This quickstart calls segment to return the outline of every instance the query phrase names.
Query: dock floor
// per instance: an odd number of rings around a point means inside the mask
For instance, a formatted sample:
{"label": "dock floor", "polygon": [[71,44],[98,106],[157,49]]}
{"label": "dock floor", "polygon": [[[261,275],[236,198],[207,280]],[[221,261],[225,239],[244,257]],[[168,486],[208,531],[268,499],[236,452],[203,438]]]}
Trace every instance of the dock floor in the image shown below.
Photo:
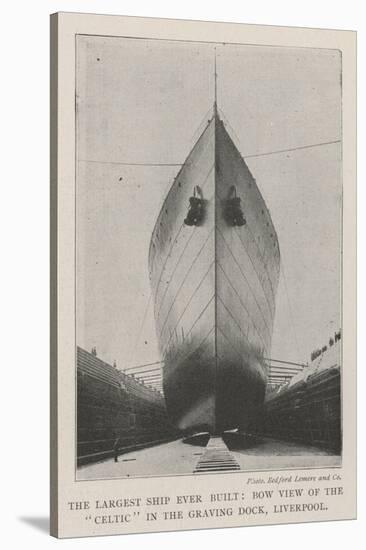
{"label": "dock floor", "polygon": [[[77,471],[77,480],[103,479],[186,474],[192,474],[195,470],[199,461],[206,451],[206,447],[184,443],[181,439],[174,441],[120,455],[116,464],[113,458],[101,462],[80,467]],[[311,468],[336,467],[341,465],[341,457],[330,453],[324,450],[309,446],[275,440],[267,438],[259,438],[251,445],[241,449],[236,447],[230,450],[231,455],[239,466],[241,471],[250,471]]]}

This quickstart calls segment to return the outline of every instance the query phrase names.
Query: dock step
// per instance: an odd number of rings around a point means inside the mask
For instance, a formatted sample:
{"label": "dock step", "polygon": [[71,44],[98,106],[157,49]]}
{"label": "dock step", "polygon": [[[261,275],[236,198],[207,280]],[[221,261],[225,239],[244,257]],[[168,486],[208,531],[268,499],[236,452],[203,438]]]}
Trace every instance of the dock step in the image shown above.
{"label": "dock step", "polygon": [[221,437],[211,437],[206,447],[205,451],[199,460],[195,468],[193,473],[214,472],[218,472],[235,471],[240,470],[240,467]]}

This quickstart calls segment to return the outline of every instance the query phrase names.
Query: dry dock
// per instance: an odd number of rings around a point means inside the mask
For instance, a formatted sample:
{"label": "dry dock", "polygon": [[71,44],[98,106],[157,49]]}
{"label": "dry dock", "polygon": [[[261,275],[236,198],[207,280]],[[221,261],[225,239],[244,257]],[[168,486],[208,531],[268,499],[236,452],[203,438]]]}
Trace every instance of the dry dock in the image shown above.
{"label": "dry dock", "polygon": [[[184,443],[182,439],[120,455],[117,464],[112,458],[78,468],[77,476],[79,480],[153,476],[187,474],[195,473],[200,475],[210,470],[199,470],[197,467],[207,451],[208,447]],[[248,443],[242,449],[238,443],[234,446],[229,444],[228,450],[232,460],[240,467],[231,469],[235,471],[278,470],[280,469],[293,468],[297,469],[308,468],[336,467],[341,465],[341,458],[324,450],[309,446],[285,442],[268,438],[259,438]],[[210,471],[222,471],[222,467],[215,470]],[[227,454],[224,461],[228,460]]]}

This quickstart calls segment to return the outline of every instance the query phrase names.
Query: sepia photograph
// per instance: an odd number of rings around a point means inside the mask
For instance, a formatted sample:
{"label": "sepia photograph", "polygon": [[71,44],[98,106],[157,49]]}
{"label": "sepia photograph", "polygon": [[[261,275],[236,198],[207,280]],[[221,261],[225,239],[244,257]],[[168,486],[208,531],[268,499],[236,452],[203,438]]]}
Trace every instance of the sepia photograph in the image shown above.
{"label": "sepia photograph", "polygon": [[75,292],[76,339],[75,370],[76,389],[75,466],[77,481],[134,477],[196,475],[296,469],[337,468],[342,465],[342,138],[342,54],[338,49],[86,35],[76,35],[75,141],[76,145],[75,239],[76,255]]}

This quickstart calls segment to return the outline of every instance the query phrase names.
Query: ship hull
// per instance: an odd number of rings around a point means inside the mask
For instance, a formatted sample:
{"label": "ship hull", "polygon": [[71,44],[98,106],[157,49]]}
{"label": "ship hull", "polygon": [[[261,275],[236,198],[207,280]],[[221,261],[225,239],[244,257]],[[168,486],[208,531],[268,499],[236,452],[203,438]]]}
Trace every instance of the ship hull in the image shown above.
{"label": "ship hull", "polygon": [[220,369],[216,369],[215,359],[210,353],[203,357],[201,348],[193,348],[193,352],[181,362],[167,362],[164,378],[164,391],[169,418],[179,429],[185,432],[199,432],[206,431],[212,434],[219,434],[235,428],[245,430],[255,421],[261,406],[264,400],[266,379],[262,372],[264,367],[259,363],[245,363],[234,357],[226,357],[225,361],[221,361]]}
{"label": "ship hull", "polygon": [[[163,386],[167,409],[171,421],[180,429],[188,432],[203,431],[218,433],[235,428],[246,429],[263,404],[267,376],[264,357],[269,356],[279,270],[279,251],[277,238],[268,210],[253,178],[219,117],[215,113],[176,178],[164,202],[152,236],[149,258],[149,268],[153,294],[157,335],[163,362]],[[190,198],[196,185],[200,188],[204,203],[204,218],[198,225],[188,226],[184,223]],[[234,191],[241,201],[246,224],[240,227],[232,224],[225,213],[228,199]]]}

